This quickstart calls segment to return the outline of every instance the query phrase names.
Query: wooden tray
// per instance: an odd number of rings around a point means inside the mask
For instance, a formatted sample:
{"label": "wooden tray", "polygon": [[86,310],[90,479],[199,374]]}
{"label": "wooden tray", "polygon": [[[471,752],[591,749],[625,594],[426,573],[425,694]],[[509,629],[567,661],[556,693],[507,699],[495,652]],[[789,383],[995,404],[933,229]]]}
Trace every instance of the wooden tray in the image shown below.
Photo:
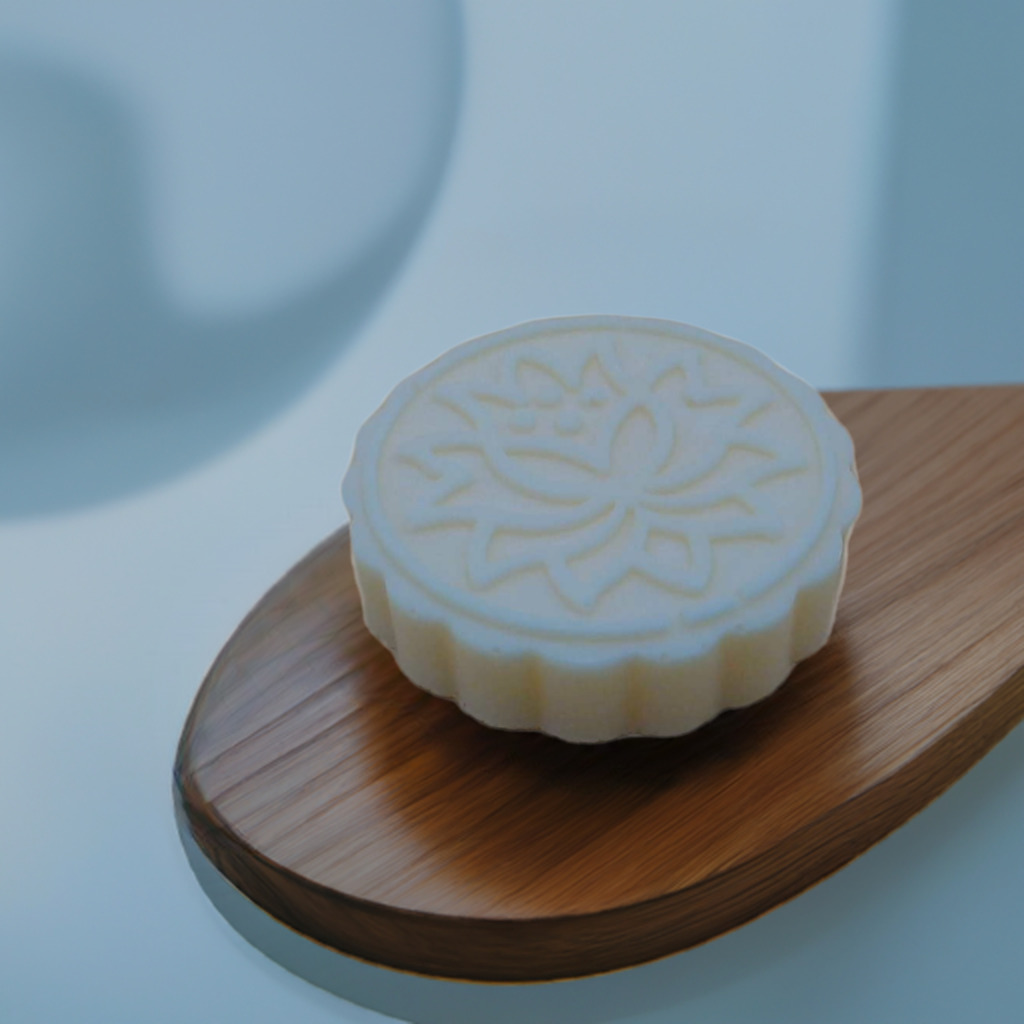
{"label": "wooden tray", "polygon": [[268,913],[314,940],[382,964],[438,976],[501,981],[537,981],[609,971],[662,956],[710,939],[771,909],[846,864],[940,794],[1024,715],[1024,387],[837,393],[827,399],[855,437],[866,508],[854,536],[848,579],[833,640],[769,699],[675,740],[636,739],[580,748],[543,736],[492,731],[409,684],[362,625],[345,529],[327,539],[268,593],[232,637],[202,685],[184,729],[175,770],[176,791],[196,841],[225,877]]}

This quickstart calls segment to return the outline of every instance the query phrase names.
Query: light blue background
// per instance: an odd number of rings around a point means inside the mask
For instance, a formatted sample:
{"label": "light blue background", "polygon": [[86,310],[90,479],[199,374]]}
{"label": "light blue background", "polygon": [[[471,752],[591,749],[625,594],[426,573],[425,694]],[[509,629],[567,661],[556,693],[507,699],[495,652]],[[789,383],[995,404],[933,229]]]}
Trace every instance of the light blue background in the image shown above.
{"label": "light blue background", "polygon": [[426,1021],[1017,1022],[1023,1015],[1024,732],[1016,731],[945,797],[847,869],[770,915],[701,949],[605,978],[533,988],[471,986],[417,979],[319,954],[300,954],[256,916],[237,924],[349,1000],[308,985],[255,950],[214,909],[190,870],[172,818],[169,774],[179,730],[203,673],[235,625],[272,582],[345,517],[338,490],[356,429],[399,378],[463,339],[539,315],[606,312],[679,318],[753,343],[819,387],[1024,380],[1022,134],[1024,16],[1013,2],[946,0],[471,0],[462,7],[424,0],[309,0],[288,6],[264,0],[8,0],[0,11],[0,877],[0,1021],[22,1022],[369,1021],[391,1016]]}

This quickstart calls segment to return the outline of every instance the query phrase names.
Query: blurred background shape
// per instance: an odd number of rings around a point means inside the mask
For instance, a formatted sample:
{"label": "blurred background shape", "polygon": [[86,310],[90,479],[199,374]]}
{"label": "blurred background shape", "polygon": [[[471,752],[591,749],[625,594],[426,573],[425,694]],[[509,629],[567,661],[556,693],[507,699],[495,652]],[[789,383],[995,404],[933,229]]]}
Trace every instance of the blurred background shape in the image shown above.
{"label": "blurred background shape", "polygon": [[1024,381],[1024,6],[1017,0],[902,0],[897,5],[894,72],[888,103],[888,128],[882,196],[878,211],[878,241],[871,272],[876,284],[864,342],[866,383],[887,386],[941,385]]}
{"label": "blurred background shape", "polygon": [[149,0],[33,0],[4,4],[0,24],[0,518],[77,508],[156,484],[208,458],[262,425],[307,389],[364,321],[392,280],[431,207],[454,132],[461,82],[461,16],[456,0],[335,0],[293,6],[266,1]]}

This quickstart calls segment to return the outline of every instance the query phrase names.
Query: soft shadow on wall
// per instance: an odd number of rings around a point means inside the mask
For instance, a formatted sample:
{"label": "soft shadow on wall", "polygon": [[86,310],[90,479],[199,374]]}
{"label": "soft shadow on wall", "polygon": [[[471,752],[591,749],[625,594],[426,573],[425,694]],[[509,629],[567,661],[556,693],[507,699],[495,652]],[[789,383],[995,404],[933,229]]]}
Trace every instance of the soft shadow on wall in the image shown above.
{"label": "soft shadow on wall", "polygon": [[[358,103],[381,108],[370,133],[338,140],[350,150],[353,182],[371,181],[380,194],[353,198],[349,181],[337,181],[339,202],[367,202],[383,211],[353,256],[274,309],[250,314],[198,314],[179,309],[163,287],[154,258],[142,137],[126,96],[53,58],[0,55],[0,519],[45,514],[89,505],[157,484],[209,458],[257,428],[303,393],[357,330],[393,278],[431,207],[450,148],[461,91],[462,16],[456,0],[430,0],[409,17],[394,18],[394,0],[350,0],[340,16],[357,63],[365,61],[382,96],[367,90]],[[423,139],[409,169],[389,174],[395,132]],[[419,117],[429,96],[430,131],[404,123],[395,110]],[[366,36],[362,51],[350,42]]]}
{"label": "soft shadow on wall", "polygon": [[1024,4],[1011,0],[903,0],[899,7],[894,79],[889,108],[889,138],[878,244],[866,382],[873,386],[898,386],[1024,382],[1024,105]]}

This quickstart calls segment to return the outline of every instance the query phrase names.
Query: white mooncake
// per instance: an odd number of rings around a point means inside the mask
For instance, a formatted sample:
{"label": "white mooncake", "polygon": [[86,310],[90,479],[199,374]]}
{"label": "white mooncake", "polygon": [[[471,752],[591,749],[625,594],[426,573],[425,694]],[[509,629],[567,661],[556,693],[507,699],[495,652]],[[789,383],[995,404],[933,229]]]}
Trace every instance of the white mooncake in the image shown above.
{"label": "white mooncake", "polygon": [[361,429],[342,490],[351,518],[352,558],[367,628],[390,649],[407,678],[492,727],[540,731],[577,743],[687,733],[726,709],[747,705],[775,691],[797,663],[823,647],[831,631],[845,571],[848,538],[862,505],[851,439],[815,390],[749,346],[693,327],[657,320],[596,316],[531,322],[460,345],[401,383]]}

